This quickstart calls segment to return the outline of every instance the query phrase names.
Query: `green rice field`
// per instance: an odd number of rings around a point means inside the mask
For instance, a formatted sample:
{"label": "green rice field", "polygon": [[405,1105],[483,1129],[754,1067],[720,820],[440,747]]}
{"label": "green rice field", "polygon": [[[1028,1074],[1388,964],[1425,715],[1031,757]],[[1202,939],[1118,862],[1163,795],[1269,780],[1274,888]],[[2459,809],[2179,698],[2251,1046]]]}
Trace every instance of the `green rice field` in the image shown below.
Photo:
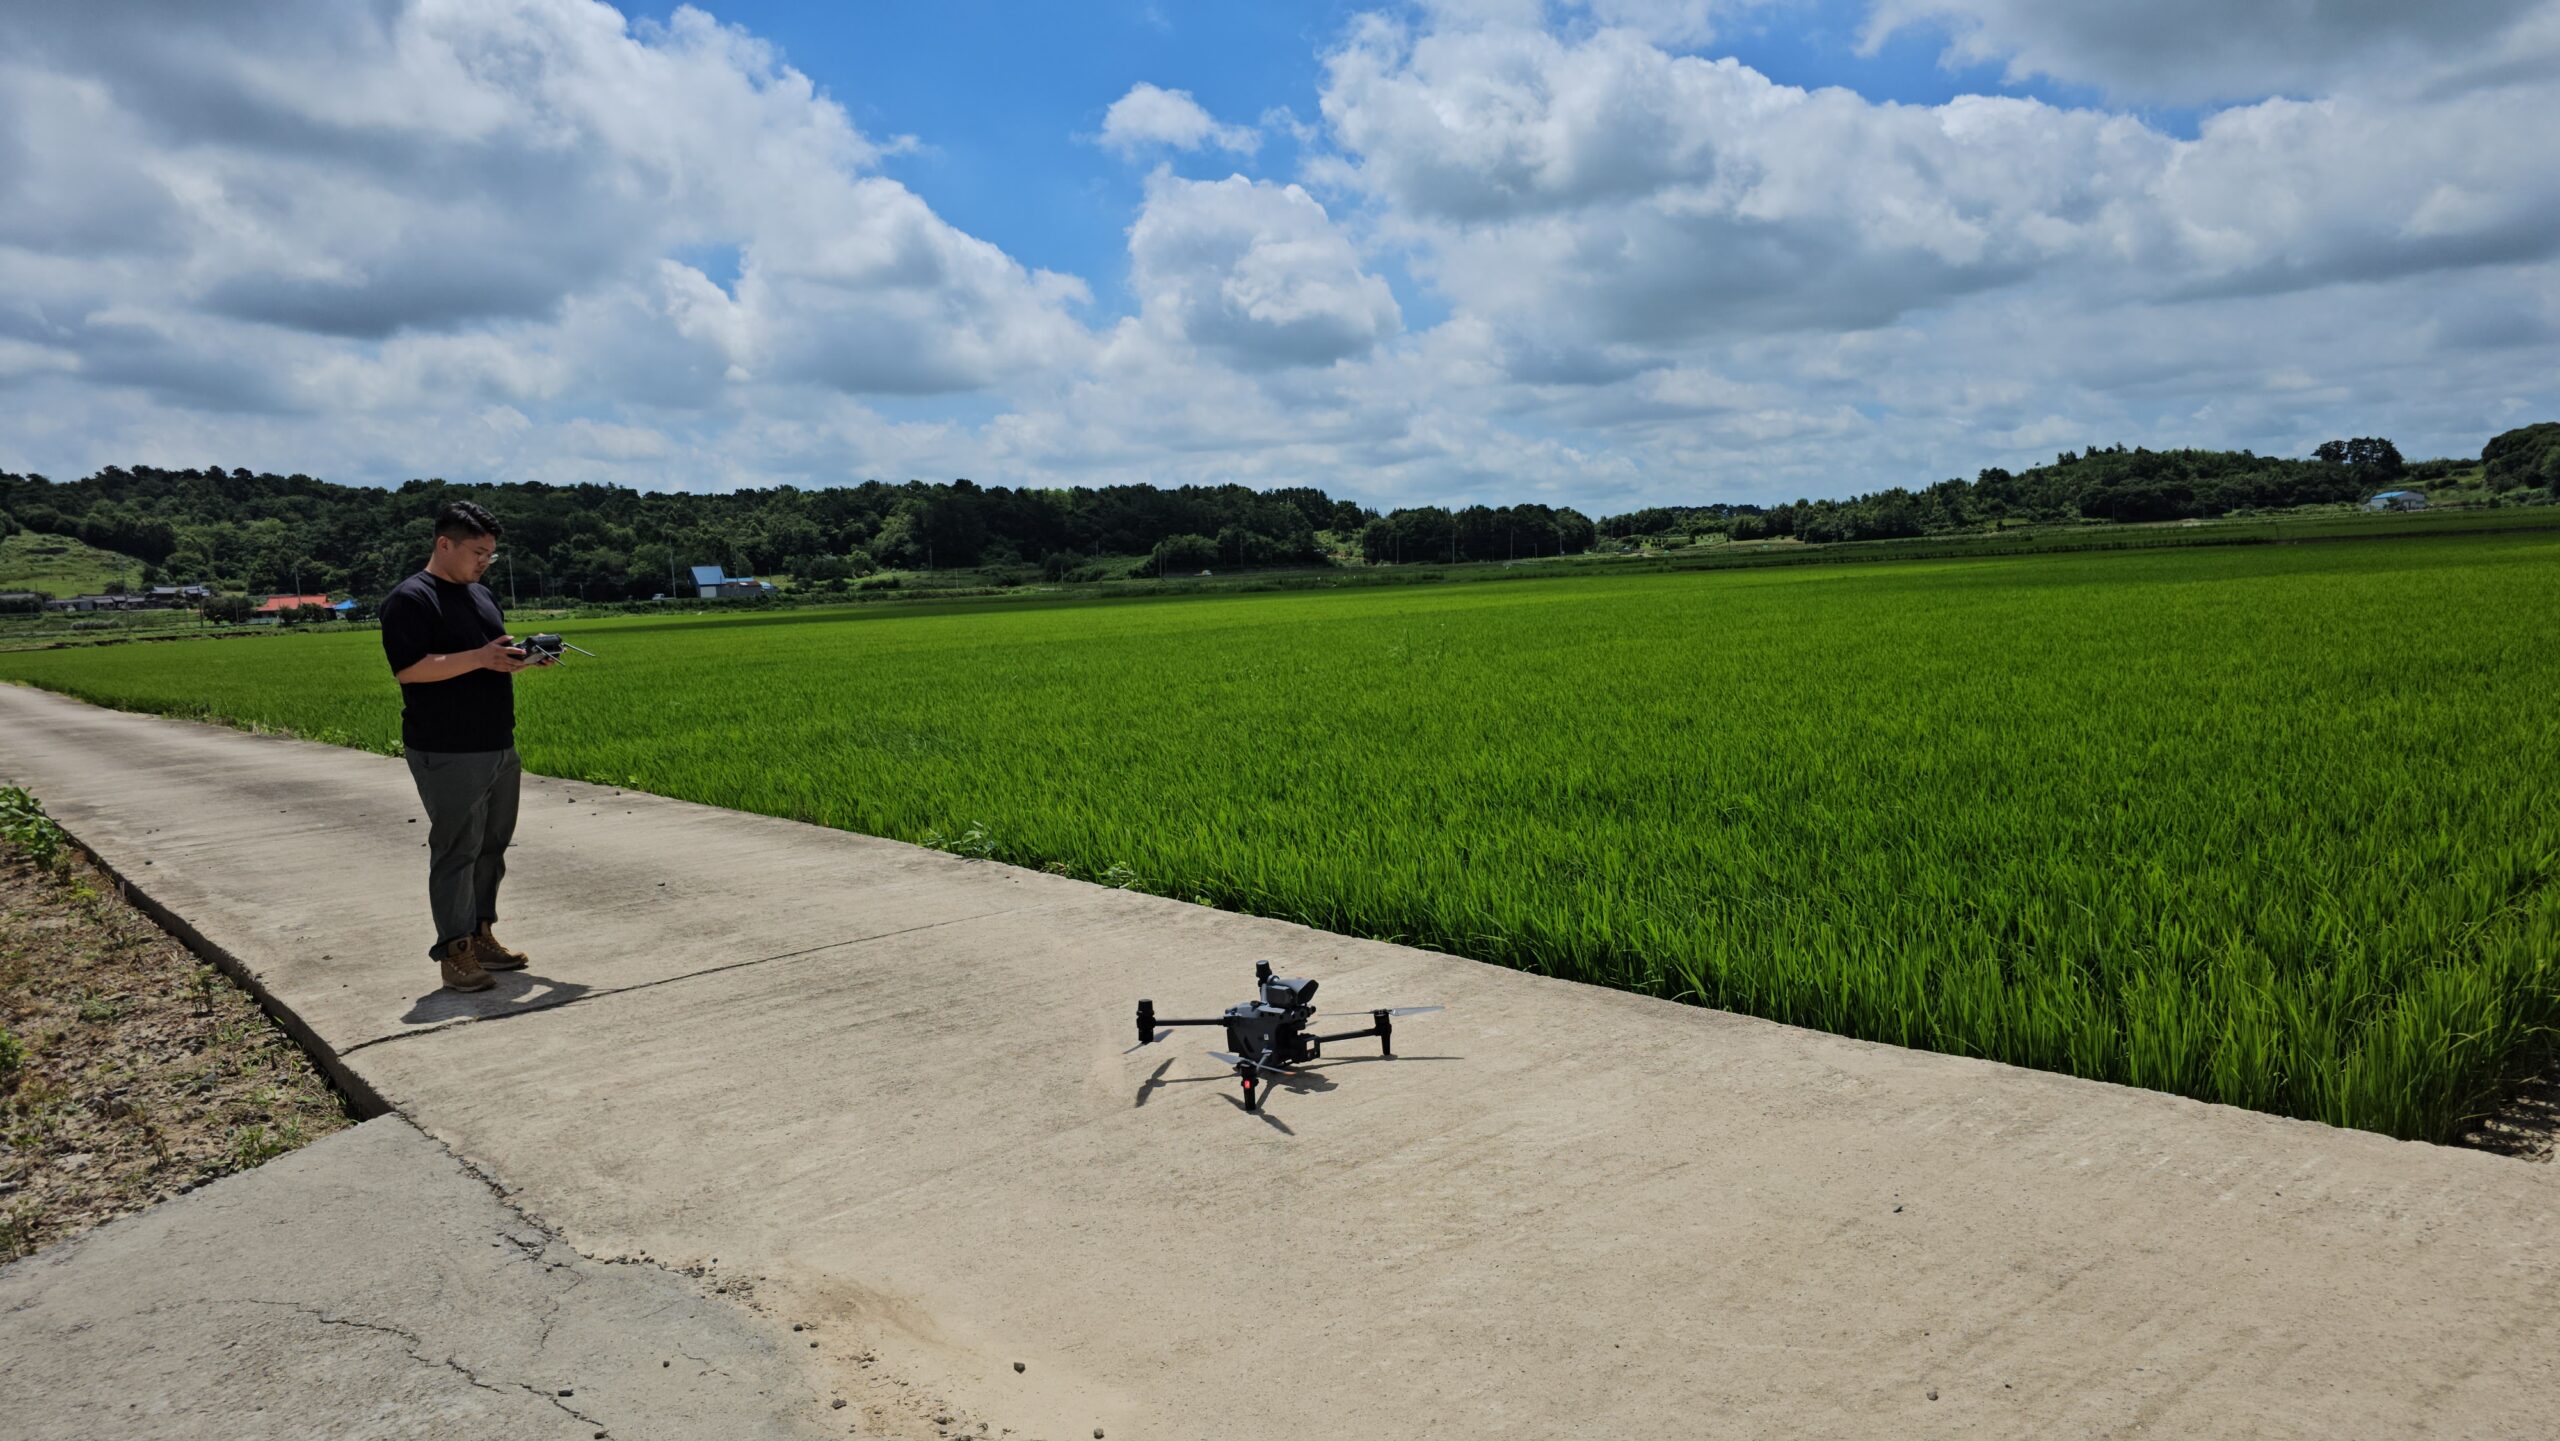
{"label": "green rice field", "polygon": [[[598,657],[519,679],[520,747],[533,769],[904,839],[1901,1045],[1984,1057],[2415,1138],[2448,1139],[2495,1103],[2560,1022],[2560,544],[2549,532],[1177,599],[598,621],[567,629]],[[396,751],[397,700],[372,633],[154,643],[0,655],[0,673],[115,706],[211,717]]]}

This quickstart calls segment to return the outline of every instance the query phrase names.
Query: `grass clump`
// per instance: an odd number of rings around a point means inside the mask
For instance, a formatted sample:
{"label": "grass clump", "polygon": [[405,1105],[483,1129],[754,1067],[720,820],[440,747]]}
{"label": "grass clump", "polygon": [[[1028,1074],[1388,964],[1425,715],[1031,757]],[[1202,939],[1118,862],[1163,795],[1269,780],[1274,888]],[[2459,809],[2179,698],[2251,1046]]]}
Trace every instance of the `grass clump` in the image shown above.
{"label": "grass clump", "polygon": [[50,871],[58,868],[70,844],[67,834],[47,815],[34,797],[21,786],[0,786],[0,842],[14,849],[39,868]]}

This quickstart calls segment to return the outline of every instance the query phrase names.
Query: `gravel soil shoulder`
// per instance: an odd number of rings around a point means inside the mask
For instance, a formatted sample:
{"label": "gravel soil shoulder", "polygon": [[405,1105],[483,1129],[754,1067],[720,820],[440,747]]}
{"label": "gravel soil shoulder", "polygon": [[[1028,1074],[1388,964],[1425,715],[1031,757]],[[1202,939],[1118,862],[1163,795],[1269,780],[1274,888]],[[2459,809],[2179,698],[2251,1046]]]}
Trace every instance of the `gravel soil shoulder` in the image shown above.
{"label": "gravel soil shoulder", "polygon": [[0,845],[0,1261],[10,1260],[296,1148],[353,1123],[350,1115],[301,1050],[230,980],[192,955],[119,895],[114,884],[68,847],[48,866],[16,846]]}

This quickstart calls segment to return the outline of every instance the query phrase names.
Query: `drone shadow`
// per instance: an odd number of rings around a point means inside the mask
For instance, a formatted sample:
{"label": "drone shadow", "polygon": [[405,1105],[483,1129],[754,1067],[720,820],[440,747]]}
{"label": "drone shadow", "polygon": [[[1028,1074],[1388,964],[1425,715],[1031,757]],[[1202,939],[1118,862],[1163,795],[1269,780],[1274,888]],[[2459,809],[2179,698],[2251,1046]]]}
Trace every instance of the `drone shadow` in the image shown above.
{"label": "drone shadow", "polygon": [[[1451,1061],[1465,1059],[1455,1055],[1399,1055],[1395,1056],[1351,1056],[1297,1065],[1287,1072],[1271,1074],[1264,1084],[1266,1095],[1283,1090],[1294,1096],[1339,1090],[1339,1083],[1314,1073],[1340,1065],[1404,1061]],[[1198,1076],[1166,1077],[1176,1058],[1168,1057],[1143,1079],[1134,1095],[1133,1108],[1146,1106],[1155,1091],[1175,1085],[1233,1082],[1232,1073]],[[1247,1112],[1286,1135],[1296,1136],[1295,1130],[1263,1108]],[[1234,1094],[1223,1098],[1238,1111],[1245,1111],[1244,1100]]]}
{"label": "drone shadow", "polygon": [[[1284,1134],[1293,1136],[1297,1134],[1292,1128],[1264,1109],[1248,1113]],[[1245,1109],[1243,1101],[1237,1096],[1228,1096],[1226,1101],[1240,1111]]]}
{"label": "drone shadow", "polygon": [[1160,1065],[1142,1081],[1136,1092],[1133,1108],[1145,1106],[1155,1090],[1177,1085],[1207,1083],[1231,1082],[1235,1079],[1231,1073],[1174,1077],[1165,1077],[1164,1073],[1174,1062],[1169,1059]]}
{"label": "drone shadow", "polygon": [[1302,1065],[1288,1072],[1271,1075],[1264,1083],[1266,1097],[1274,1093],[1285,1091],[1292,1096],[1328,1092],[1338,1089],[1338,1082],[1313,1074]]}

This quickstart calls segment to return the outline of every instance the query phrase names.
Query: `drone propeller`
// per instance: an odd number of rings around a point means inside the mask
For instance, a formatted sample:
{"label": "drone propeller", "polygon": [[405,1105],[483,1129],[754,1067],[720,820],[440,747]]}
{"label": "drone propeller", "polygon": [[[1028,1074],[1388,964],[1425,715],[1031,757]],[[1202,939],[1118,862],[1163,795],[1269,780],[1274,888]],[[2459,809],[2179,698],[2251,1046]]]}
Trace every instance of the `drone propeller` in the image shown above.
{"label": "drone propeller", "polygon": [[[1390,1017],[1400,1017],[1446,1010],[1446,1005],[1430,1005],[1387,1009],[1383,1012]],[[1324,1011],[1325,1016],[1344,1018],[1361,1015],[1373,1016],[1380,1013],[1376,1010],[1342,1009]]]}
{"label": "drone propeller", "polygon": [[1133,1053],[1138,1049],[1164,1039],[1172,1034],[1171,1029],[1161,1029],[1155,1031],[1142,1041],[1124,1051],[1124,1056]]}

